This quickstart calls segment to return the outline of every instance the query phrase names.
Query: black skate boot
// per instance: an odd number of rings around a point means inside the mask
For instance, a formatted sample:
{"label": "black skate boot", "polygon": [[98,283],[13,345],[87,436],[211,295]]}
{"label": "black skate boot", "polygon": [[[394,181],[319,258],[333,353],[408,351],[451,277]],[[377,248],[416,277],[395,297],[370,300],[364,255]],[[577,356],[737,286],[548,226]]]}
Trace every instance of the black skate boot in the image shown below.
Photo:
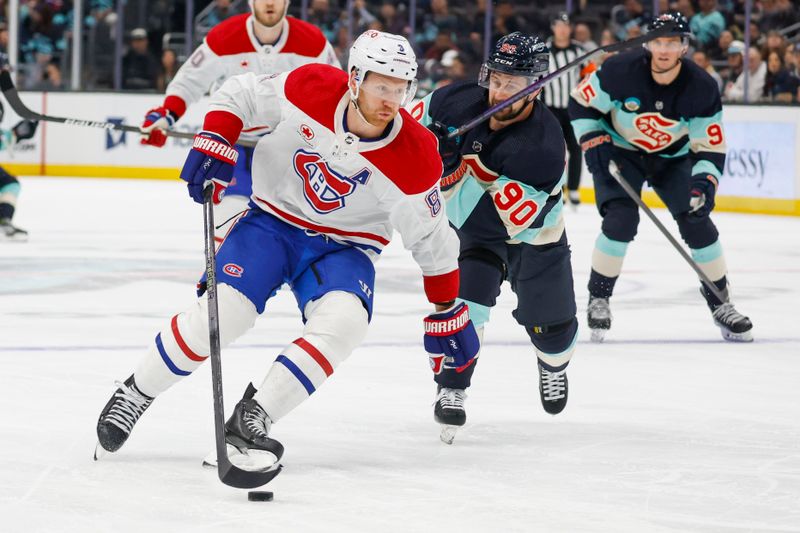
{"label": "black skate boot", "polygon": [[566,369],[556,372],[551,372],[545,368],[539,363],[540,382],[539,387],[542,405],[545,411],[550,414],[555,415],[563,411],[567,403],[568,395],[568,381],[566,373]]}
{"label": "black skate boot", "polygon": [[434,406],[434,418],[436,422],[442,425],[440,439],[447,444],[452,444],[458,427],[463,426],[466,421],[466,414],[464,405],[467,395],[463,389],[458,389],[443,387],[440,384],[437,388],[437,395]]}
{"label": "black skate boot", "polygon": [[606,332],[610,329],[612,317],[610,310],[608,298],[595,297],[590,295],[587,310],[587,316],[588,326],[591,331],[591,342],[603,342]]}
{"label": "black skate boot", "polygon": [[21,241],[19,242],[27,241],[28,237],[28,232],[17,227],[12,224],[10,219],[2,218],[0,221],[0,239],[14,241]]}
{"label": "black skate boot", "polygon": [[137,387],[132,374],[124,383],[115,382],[118,388],[106,405],[100,415],[97,426],[97,433],[99,444],[96,449],[94,459],[98,459],[107,452],[115,452],[121,448],[128,438],[135,424],[154,399],[142,393]]}
{"label": "black skate boot", "polygon": [[247,388],[243,397],[237,404],[232,415],[225,424],[229,458],[234,465],[245,470],[264,471],[273,469],[284,453],[284,448],[282,444],[268,435],[272,422],[267,414],[261,406],[253,397],[256,391],[251,382]]}
{"label": "black skate boot", "polygon": [[725,340],[736,342],[753,342],[752,329],[752,323],[749,318],[739,313],[731,302],[726,302],[711,308],[713,318],[716,325],[720,328],[722,335]]}

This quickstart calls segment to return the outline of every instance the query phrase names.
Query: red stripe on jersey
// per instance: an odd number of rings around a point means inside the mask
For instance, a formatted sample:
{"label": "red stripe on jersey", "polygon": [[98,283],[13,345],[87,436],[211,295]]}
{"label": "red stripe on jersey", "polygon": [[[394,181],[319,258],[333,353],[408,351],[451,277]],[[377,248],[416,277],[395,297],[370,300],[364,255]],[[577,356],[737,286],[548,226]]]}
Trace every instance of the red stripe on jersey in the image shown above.
{"label": "red stripe on jersey", "polygon": [[175,114],[178,118],[182,117],[186,110],[187,106],[186,102],[180,97],[175,95],[167,95],[164,101],[163,107],[169,111]]}
{"label": "red stripe on jersey", "polygon": [[500,175],[487,168],[482,162],[477,154],[473,155],[471,154],[464,157],[463,161],[475,176],[478,179],[485,182],[494,182]]}
{"label": "red stripe on jersey", "polygon": [[178,345],[186,357],[193,361],[200,362],[206,360],[209,356],[201,356],[192,351],[185,342],[180,333],[178,327],[177,320],[178,314],[172,317],[171,326],[171,330]]}
{"label": "red stripe on jersey", "polygon": [[211,111],[205,115],[203,126],[204,130],[221,135],[228,143],[232,145],[236,142],[243,127],[243,122],[239,117],[232,113],[225,111]]}
{"label": "red stripe on jersey", "polygon": [[345,72],[332,66],[323,64],[309,64],[297,68],[288,75],[284,87],[284,94],[291,103],[310,117],[330,130],[334,132],[334,117],[335,111],[343,96],[348,91],[347,84],[348,78]]}
{"label": "red stripe on jersey", "polygon": [[243,53],[254,52],[255,50],[247,31],[247,20],[251,15],[248,13],[231,17],[221,22],[210,30],[206,37],[206,42],[213,52],[219,56],[232,55]]}
{"label": "red stripe on jersey", "polygon": [[279,53],[292,53],[307,57],[316,57],[323,53],[327,40],[319,28],[311,24],[288,15],[286,18],[289,26],[288,39]]}
{"label": "red stripe on jersey", "polygon": [[441,177],[443,169],[441,160],[438,151],[436,138],[428,129],[417,122],[402,108],[400,112],[404,124],[397,136],[386,146],[377,150],[360,152],[362,156],[366,158],[394,183],[402,192],[408,195],[417,194],[427,191],[435,185]]}
{"label": "red stripe on jersey", "polygon": [[459,282],[459,270],[457,269],[448,273],[434,276],[423,276],[424,291],[430,303],[444,303],[452,301],[458,296]]}
{"label": "red stripe on jersey", "polygon": [[354,237],[372,240],[378,242],[384,246],[389,244],[389,240],[378,235],[364,232],[351,232],[330,227],[318,225],[294,216],[279,209],[265,200],[256,196],[255,199],[264,204],[277,215],[291,223],[300,226],[304,228],[311,229],[319,233],[338,235],[348,237]]}
{"label": "red stripe on jersey", "polygon": [[328,377],[331,376],[334,370],[332,366],[325,356],[305,339],[301,337],[292,342],[310,355],[320,366]]}

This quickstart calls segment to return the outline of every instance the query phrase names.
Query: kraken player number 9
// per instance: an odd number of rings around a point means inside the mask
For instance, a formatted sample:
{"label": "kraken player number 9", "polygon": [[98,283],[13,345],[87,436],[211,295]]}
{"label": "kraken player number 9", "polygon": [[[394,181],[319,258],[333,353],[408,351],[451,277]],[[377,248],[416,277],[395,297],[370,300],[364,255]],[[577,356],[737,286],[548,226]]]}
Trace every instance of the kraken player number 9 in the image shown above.
{"label": "kraken player number 9", "polygon": [[713,124],[707,127],[706,132],[709,138],[709,143],[713,146],[720,145],[723,141],[723,137],[722,130],[719,124]]}
{"label": "kraken player number 9", "polygon": [[510,221],[516,225],[521,226],[526,224],[535,214],[538,208],[535,202],[531,200],[527,200],[520,202],[524,196],[524,192],[518,183],[510,182],[504,185],[503,190],[494,194],[493,198],[495,204],[499,210],[506,211],[511,211],[508,216]]}

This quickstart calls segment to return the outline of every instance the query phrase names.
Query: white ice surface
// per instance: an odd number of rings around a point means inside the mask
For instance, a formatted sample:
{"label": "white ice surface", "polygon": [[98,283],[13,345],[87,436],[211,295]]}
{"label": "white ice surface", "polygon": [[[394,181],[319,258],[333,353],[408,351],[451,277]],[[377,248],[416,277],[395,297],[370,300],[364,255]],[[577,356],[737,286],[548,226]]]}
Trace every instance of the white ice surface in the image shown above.
{"label": "white ice surface", "polygon": [[[421,344],[421,318],[428,310],[417,268],[396,239],[379,261],[375,317],[366,341],[317,394],[272,429],[286,447],[284,472],[264,489],[276,492],[273,503],[248,503],[245,492],[226,487],[199,464],[214,445],[209,365],[159,397],[120,452],[93,463],[96,418],[115,388],[112,381],[125,379],[156,332],[194,299],[194,284],[203,267],[201,208],[190,201],[181,182],[24,178],[16,223],[31,232],[28,244],[0,243],[0,532],[288,531],[494,531],[800,531],[800,275],[800,219],[716,213],[738,308],[754,320],[755,344],[724,343],[700,296],[694,274],[644,216],[612,302],[614,324],[603,345],[590,344],[584,316],[591,249],[600,226],[592,205],[568,216],[581,331],[570,373],[569,407],[557,418],[545,414],[539,403],[534,355],[524,331],[509,316],[515,300],[507,284],[485,335],[486,342],[467,402],[469,420],[451,447],[442,443],[432,416],[434,386]],[[283,290],[269,305],[253,331],[222,353],[227,405],[230,410],[250,379],[258,383],[282,346],[298,336],[301,322],[291,294]],[[676,232],[664,211],[657,213]]]}

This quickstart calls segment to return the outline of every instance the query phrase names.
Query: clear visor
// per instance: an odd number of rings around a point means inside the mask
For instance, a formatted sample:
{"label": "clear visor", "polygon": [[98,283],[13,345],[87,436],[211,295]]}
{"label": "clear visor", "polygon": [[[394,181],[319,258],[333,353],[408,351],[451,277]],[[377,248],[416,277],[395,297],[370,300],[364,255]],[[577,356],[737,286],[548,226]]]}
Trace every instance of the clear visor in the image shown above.
{"label": "clear visor", "polygon": [[678,52],[689,46],[688,45],[688,39],[682,38],[679,40],[670,40],[663,38],[657,38],[646,43],[645,46],[650,52],[660,52],[664,51],[669,52]]}
{"label": "clear visor", "polygon": [[513,94],[518,92],[527,87],[536,81],[539,78],[535,76],[528,76],[514,75],[491,69],[485,62],[481,68],[478,84],[482,87],[497,91],[501,91]]}
{"label": "clear visor", "polygon": [[408,104],[413,98],[416,92],[417,86],[417,80],[415,79],[402,83],[392,82],[372,77],[368,77],[360,86],[360,90],[372,96],[397,104],[402,107]]}

